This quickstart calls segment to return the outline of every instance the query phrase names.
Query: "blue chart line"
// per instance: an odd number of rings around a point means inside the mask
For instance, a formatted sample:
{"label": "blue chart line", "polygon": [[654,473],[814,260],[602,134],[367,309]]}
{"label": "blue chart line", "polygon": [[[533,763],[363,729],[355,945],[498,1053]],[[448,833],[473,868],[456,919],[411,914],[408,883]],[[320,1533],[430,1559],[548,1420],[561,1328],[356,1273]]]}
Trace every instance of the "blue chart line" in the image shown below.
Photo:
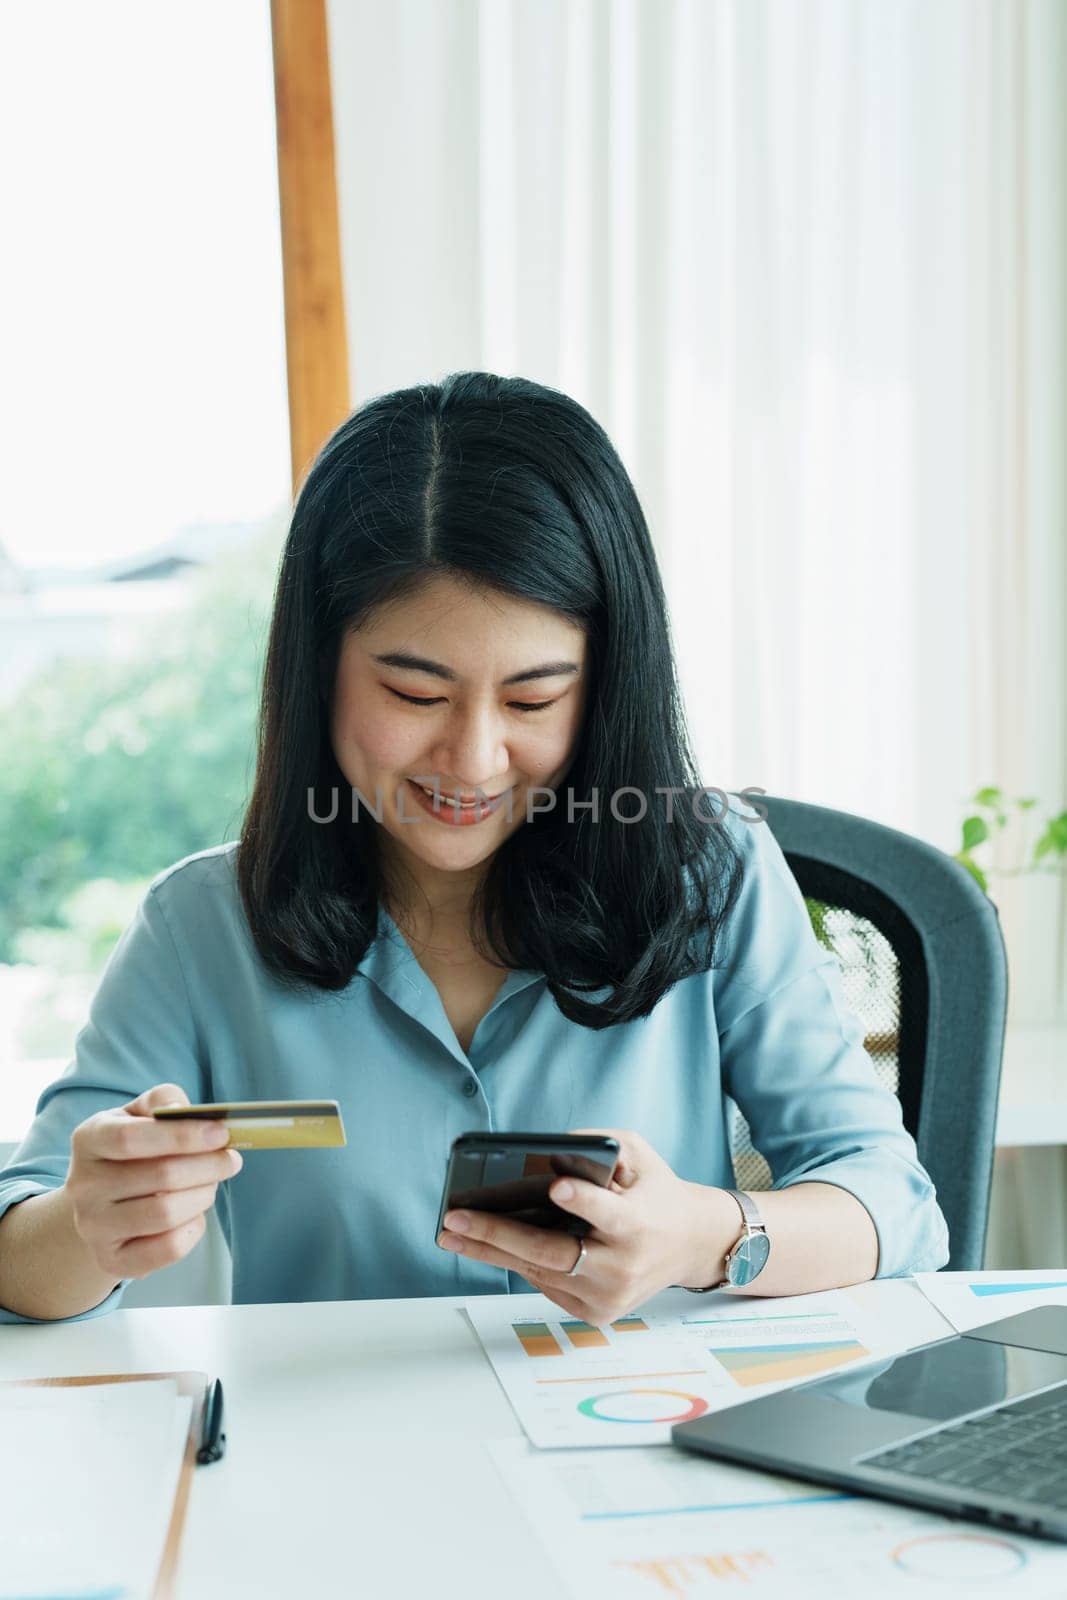
{"label": "blue chart line", "polygon": [[[56,1596],[54,1600],[123,1600],[131,1592],[125,1587],[110,1587],[103,1590],[96,1590],[88,1591],[84,1590]],[[51,1596],[43,1596],[38,1592],[33,1595],[21,1596],[13,1594],[9,1597],[5,1596],[5,1600],[53,1600]]]}
{"label": "blue chart line", "polygon": [[749,1323],[760,1324],[772,1320],[776,1322],[815,1320],[823,1321],[827,1317],[825,1312],[804,1314],[789,1314],[770,1318],[766,1315],[751,1318],[739,1317],[717,1317],[709,1318],[681,1317],[681,1322],[686,1325],[705,1325],[718,1324],[733,1327]]}
{"label": "blue chart line", "polygon": [[973,1283],[968,1286],[972,1294],[978,1297],[1015,1293],[1027,1293],[1045,1290],[1062,1289],[1067,1291],[1067,1280],[1060,1281],[1017,1283]]}
{"label": "blue chart line", "polygon": [[581,1515],[582,1521],[609,1520],[704,1513],[731,1512],[773,1508],[798,1507],[819,1503],[857,1498],[853,1494],[846,1492],[835,1492],[788,1499],[734,1502],[640,1510],[587,1513]]}

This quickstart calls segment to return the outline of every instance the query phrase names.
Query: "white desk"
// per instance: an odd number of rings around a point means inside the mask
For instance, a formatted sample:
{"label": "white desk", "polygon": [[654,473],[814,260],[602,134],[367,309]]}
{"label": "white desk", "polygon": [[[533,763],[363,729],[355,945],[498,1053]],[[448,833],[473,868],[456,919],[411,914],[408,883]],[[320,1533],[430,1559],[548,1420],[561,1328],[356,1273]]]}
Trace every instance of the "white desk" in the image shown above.
{"label": "white desk", "polygon": [[[197,1469],[186,1519],[176,1600],[292,1597],[461,1600],[540,1600],[559,1589],[554,1572],[482,1445],[485,1440],[521,1436],[521,1431],[457,1299],[431,1299],[119,1311],[81,1324],[0,1326],[0,1378],[195,1369],[223,1379],[227,1449],[223,1461]],[[848,1290],[871,1311],[905,1319],[909,1345],[943,1337],[953,1331],[910,1281],[884,1279]]]}

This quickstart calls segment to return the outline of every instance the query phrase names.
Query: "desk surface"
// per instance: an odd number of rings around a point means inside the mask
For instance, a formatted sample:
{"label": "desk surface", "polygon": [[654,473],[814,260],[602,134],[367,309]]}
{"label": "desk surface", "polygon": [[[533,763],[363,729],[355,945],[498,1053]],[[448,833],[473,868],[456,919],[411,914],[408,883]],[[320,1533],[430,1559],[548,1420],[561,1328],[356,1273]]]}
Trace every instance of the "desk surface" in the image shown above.
{"label": "desk surface", "polygon": [[[540,1600],[559,1589],[555,1574],[483,1446],[486,1440],[521,1437],[521,1430],[457,1298],[129,1310],[75,1324],[0,1327],[0,1378],[199,1368],[224,1380],[227,1448],[223,1461],[197,1470],[186,1521],[176,1600],[313,1595],[319,1600],[352,1595],[432,1596],[439,1600]],[[846,1291],[873,1313],[898,1323],[910,1345],[946,1336],[953,1330],[908,1280],[880,1280]]]}

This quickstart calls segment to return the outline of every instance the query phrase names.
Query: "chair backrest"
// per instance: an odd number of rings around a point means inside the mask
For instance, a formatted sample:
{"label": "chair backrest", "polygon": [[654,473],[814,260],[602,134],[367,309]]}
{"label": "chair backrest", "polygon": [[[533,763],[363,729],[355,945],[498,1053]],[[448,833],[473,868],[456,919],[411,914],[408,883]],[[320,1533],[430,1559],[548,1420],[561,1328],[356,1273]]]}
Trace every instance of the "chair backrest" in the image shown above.
{"label": "chair backrest", "polygon": [[[881,1080],[900,1097],[904,1124],[916,1141],[919,1157],[934,1182],[950,1235],[950,1269],[972,1271],[983,1266],[1007,1000],[1007,961],[996,908],[961,864],[924,841],[864,818],[811,804],[760,795],[771,828],[806,901],[815,934],[838,956],[846,999],[866,1027],[865,1045]],[[739,1111],[734,1107],[733,1152],[738,1188],[768,1188],[772,1178]]]}

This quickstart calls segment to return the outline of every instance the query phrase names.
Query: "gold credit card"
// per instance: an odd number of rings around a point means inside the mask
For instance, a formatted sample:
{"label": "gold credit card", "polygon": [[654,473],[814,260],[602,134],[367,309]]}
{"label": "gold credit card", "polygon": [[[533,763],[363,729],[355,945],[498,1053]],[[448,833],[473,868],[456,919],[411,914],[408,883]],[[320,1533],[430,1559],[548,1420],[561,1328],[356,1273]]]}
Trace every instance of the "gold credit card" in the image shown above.
{"label": "gold credit card", "polygon": [[338,1101],[270,1101],[266,1100],[166,1106],[152,1111],[156,1120],[173,1121],[196,1119],[224,1121],[230,1132],[229,1147],[240,1150],[312,1148],[344,1146],[346,1139]]}

